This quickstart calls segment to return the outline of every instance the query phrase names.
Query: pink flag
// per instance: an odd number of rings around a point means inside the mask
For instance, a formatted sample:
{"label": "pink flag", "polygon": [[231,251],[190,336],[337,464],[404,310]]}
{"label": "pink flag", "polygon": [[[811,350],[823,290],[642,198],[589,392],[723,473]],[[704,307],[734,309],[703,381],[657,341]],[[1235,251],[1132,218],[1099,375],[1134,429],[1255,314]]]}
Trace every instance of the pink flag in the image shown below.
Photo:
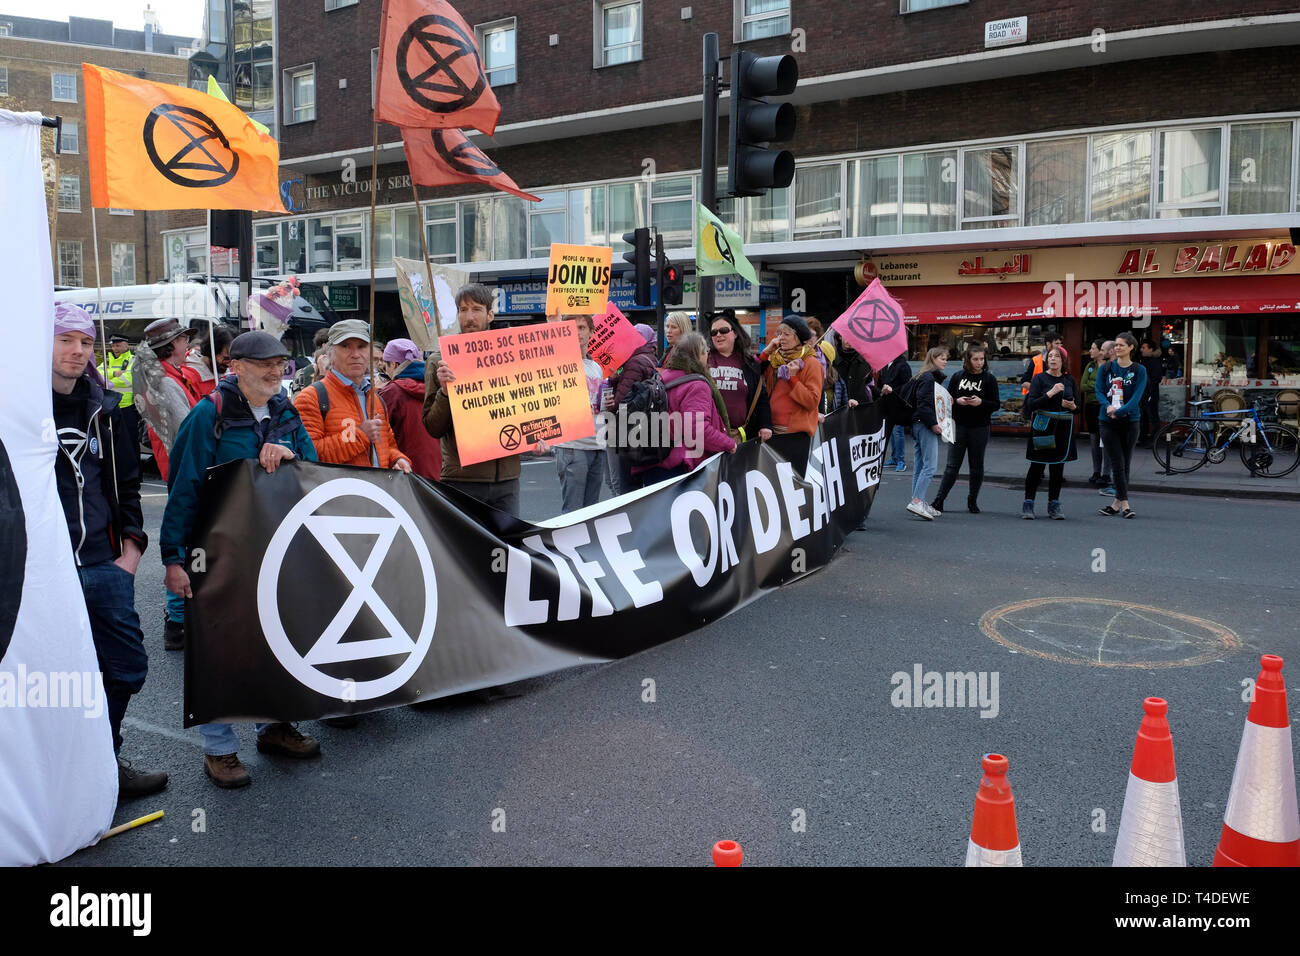
{"label": "pink flag", "polygon": [[873,369],[880,369],[908,350],[903,309],[876,277],[847,311],[832,323],[832,328],[855,349],[860,352]]}
{"label": "pink flag", "polygon": [[646,343],[618,307],[611,302],[605,314],[593,316],[593,331],[587,347],[587,356],[599,363],[606,376],[611,374],[626,361],[628,357]]}

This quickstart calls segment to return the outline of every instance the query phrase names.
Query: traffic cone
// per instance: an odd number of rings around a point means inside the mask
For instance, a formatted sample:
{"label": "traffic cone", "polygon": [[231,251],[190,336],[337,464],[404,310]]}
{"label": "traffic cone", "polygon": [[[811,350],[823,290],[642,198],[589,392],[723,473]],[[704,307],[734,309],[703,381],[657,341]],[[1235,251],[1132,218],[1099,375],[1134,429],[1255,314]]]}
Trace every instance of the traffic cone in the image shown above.
{"label": "traffic cone", "polygon": [[1142,702],[1145,714],[1139,727],[1127,785],[1113,861],[1113,867],[1186,867],[1186,861],[1181,813],[1172,739],[1166,714],[1169,705],[1163,698],[1149,697]]}
{"label": "traffic cone", "polygon": [[1261,667],[1244,730],[1224,818],[1224,825],[1212,866],[1300,866],[1300,814],[1297,810],[1297,797],[1289,717],[1280,656],[1268,654],[1261,657]]}
{"label": "traffic cone", "polygon": [[977,794],[965,865],[969,867],[1014,867],[1023,865],[1016,824],[1014,800],[1009,782],[1006,777],[1009,763],[1005,756],[998,754],[988,754],[983,757],[982,766],[984,771]]}
{"label": "traffic cone", "polygon": [[712,850],[712,859],[716,867],[740,867],[743,860],[743,850],[737,842],[730,840],[717,841]]}

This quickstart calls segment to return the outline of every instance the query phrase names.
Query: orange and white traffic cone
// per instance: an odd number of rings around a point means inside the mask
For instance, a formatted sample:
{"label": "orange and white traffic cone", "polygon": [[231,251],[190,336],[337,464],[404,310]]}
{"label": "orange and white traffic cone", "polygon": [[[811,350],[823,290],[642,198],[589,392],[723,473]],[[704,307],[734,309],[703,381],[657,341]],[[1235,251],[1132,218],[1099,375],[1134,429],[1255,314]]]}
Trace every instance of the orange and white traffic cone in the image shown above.
{"label": "orange and white traffic cone", "polygon": [[977,794],[965,865],[969,867],[1014,867],[1023,865],[1018,837],[1013,796],[1007,776],[1009,761],[1005,756],[998,754],[986,754],[981,762],[984,770]]}
{"label": "orange and white traffic cone", "polygon": [[1213,866],[1300,866],[1300,829],[1290,724],[1280,656],[1263,655],[1243,735]]}
{"label": "orange and white traffic cone", "polygon": [[1139,727],[1127,785],[1113,861],[1114,867],[1186,867],[1186,861],[1179,795],[1170,727],[1166,716],[1168,705],[1164,699],[1149,696],[1143,703],[1145,714]]}
{"label": "orange and white traffic cone", "polygon": [[723,840],[716,842],[712,850],[712,859],[716,867],[738,867],[742,865],[743,857],[743,850],[737,842],[732,840]]}

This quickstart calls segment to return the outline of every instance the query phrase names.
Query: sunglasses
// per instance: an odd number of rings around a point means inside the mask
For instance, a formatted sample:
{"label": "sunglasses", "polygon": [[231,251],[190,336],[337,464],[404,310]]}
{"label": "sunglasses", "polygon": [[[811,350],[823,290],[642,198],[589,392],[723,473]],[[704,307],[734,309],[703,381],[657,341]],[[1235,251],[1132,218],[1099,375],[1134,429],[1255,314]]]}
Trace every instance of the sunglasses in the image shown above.
{"label": "sunglasses", "polygon": [[728,327],[724,328],[711,329],[711,337],[717,337],[724,336],[728,334],[733,334],[735,331]]}

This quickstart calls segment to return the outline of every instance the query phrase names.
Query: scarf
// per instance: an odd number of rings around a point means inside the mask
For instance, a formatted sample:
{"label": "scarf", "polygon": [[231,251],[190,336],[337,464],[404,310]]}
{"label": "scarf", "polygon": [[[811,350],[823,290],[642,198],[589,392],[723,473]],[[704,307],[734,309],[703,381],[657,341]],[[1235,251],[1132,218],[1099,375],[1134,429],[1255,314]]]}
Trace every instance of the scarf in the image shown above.
{"label": "scarf", "polygon": [[768,363],[773,369],[777,369],[783,365],[798,359],[806,359],[814,355],[814,349],[808,345],[800,345],[794,352],[788,354],[778,350],[773,352],[768,359]]}
{"label": "scarf", "polygon": [[712,393],[713,401],[722,422],[724,431],[729,431],[731,427],[725,405],[711,373],[704,367],[687,355],[679,355],[674,352],[669,358],[664,367],[692,374],[702,375],[708,383]]}

